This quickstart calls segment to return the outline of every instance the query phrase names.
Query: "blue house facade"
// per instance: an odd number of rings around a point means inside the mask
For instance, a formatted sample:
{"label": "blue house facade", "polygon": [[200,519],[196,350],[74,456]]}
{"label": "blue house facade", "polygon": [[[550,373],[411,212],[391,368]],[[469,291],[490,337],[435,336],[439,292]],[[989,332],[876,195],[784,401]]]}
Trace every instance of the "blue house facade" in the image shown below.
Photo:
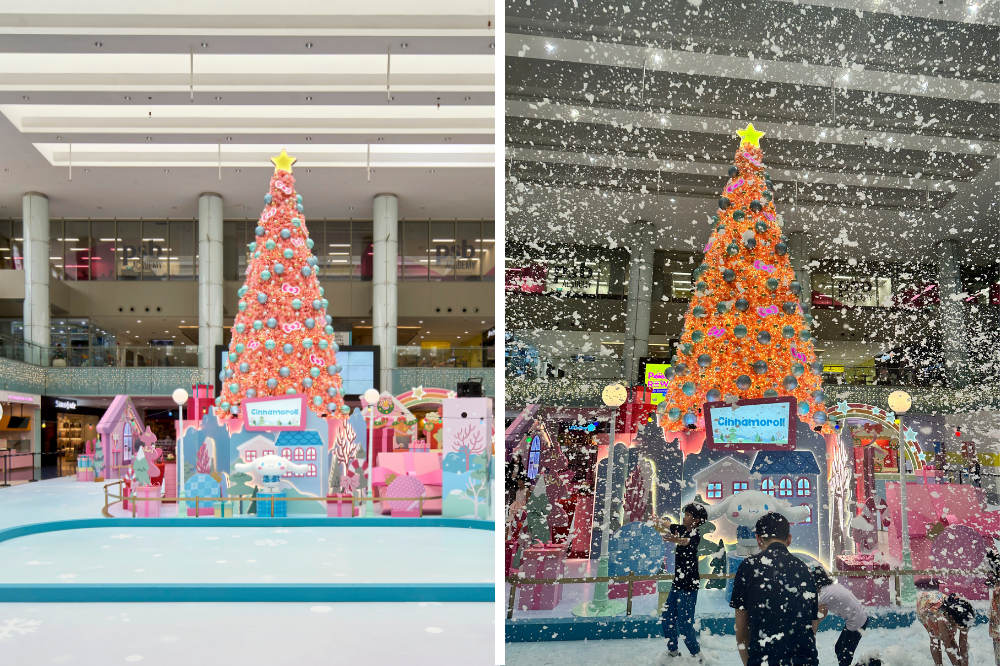
{"label": "blue house facade", "polygon": [[327,476],[324,472],[324,464],[327,460],[324,450],[324,444],[319,434],[315,431],[305,430],[303,431],[283,431],[279,433],[275,445],[275,454],[280,456],[294,463],[308,466],[308,471],[304,473],[287,473],[286,480],[293,484],[299,492],[320,497],[325,497],[326,491],[324,487],[327,481]]}
{"label": "blue house facade", "polygon": [[787,501],[794,506],[807,506],[810,513],[805,521],[791,524],[792,544],[790,549],[804,552],[818,558],[820,545],[819,534],[819,477],[821,472],[814,455],[811,451],[758,451],[751,467],[751,478],[756,480],[758,490]]}

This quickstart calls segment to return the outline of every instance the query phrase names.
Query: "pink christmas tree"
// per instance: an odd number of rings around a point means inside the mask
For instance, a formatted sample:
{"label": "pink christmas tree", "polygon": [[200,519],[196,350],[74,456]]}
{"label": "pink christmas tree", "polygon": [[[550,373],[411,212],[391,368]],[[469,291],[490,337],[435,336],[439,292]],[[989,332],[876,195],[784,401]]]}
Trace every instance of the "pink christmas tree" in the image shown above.
{"label": "pink christmas tree", "polygon": [[239,302],[229,350],[228,367],[220,373],[223,383],[216,413],[221,420],[240,415],[240,403],[245,398],[305,394],[309,408],[320,416],[336,415],[343,404],[342,382],[336,362],[337,345],[333,338],[332,320],[327,314],[328,303],[318,281],[317,259],[312,253],[314,242],[309,236],[301,196],[295,192],[291,170],[295,159],[282,150],[280,156],[272,158],[275,168],[265,200],[265,207],[256,227],[256,238],[249,246],[251,254],[244,285],[238,291]]}
{"label": "pink christmas tree", "polygon": [[208,449],[208,441],[202,444],[197,453],[196,472],[200,474],[210,474],[212,471],[212,461],[210,453]]}

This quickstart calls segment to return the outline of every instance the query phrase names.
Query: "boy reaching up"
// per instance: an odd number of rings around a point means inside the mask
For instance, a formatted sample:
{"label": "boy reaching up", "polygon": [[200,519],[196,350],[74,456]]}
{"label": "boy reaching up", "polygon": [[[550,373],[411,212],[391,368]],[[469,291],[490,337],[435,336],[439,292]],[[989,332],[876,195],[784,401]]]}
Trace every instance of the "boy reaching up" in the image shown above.
{"label": "boy reaching up", "polygon": [[675,544],[675,577],[662,612],[662,627],[664,636],[667,641],[667,657],[679,657],[678,633],[683,636],[685,644],[692,656],[703,662],[697,634],[693,626],[695,609],[700,582],[698,566],[698,548],[700,541],[698,529],[707,519],[707,512],[703,505],[691,503],[684,507],[682,524],[660,522],[655,528],[663,534],[664,540]]}

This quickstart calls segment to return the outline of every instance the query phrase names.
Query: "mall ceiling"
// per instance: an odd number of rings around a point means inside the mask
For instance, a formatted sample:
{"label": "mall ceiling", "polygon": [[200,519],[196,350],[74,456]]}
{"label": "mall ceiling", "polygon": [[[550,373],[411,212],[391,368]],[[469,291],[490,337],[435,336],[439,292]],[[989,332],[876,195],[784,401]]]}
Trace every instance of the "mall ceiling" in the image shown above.
{"label": "mall ceiling", "polygon": [[787,230],[810,233],[813,256],[933,260],[935,244],[946,238],[959,239],[966,254],[978,264],[996,261],[1000,194],[1000,44],[997,1],[956,3],[888,0],[797,2],[718,0],[660,3],[577,3],[572,0],[535,0],[508,8],[506,44],[506,106],[508,237],[522,235],[587,243],[623,242],[628,221],[649,219],[661,230],[656,242],[663,249],[690,250],[703,245],[739,139],[733,133],[751,121],[766,134],[761,143]]}
{"label": "mall ceiling", "polygon": [[218,2],[135,3],[122,0],[38,0],[0,13],[0,217],[20,217],[24,191],[47,193],[54,217],[196,217],[198,194],[208,191],[223,195],[226,217],[257,217],[273,166],[268,159],[283,147],[299,159],[293,171],[311,217],[370,218],[374,194],[392,192],[400,196],[399,214],[405,218],[488,218],[494,217],[495,31],[492,2],[434,0],[427,2],[309,0]]}

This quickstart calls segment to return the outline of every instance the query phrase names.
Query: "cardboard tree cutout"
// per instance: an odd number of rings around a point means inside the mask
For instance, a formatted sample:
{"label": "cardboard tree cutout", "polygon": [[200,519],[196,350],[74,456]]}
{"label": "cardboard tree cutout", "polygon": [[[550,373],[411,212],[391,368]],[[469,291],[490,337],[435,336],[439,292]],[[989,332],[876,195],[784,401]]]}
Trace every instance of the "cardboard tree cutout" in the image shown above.
{"label": "cardboard tree cutout", "polygon": [[104,447],[98,444],[95,448],[94,458],[93,460],[95,481],[102,481],[105,461],[104,456]]}
{"label": "cardboard tree cutout", "polygon": [[140,486],[147,486],[151,485],[149,474],[150,465],[145,456],[145,450],[141,446],[137,451],[133,461],[132,468],[135,474],[136,483]]}
{"label": "cardboard tree cutout", "polygon": [[[698,531],[702,538],[698,550],[698,558],[707,558],[708,570],[703,573],[722,574],[726,573],[726,548],[723,540],[719,539],[717,544],[706,538],[708,534],[712,533],[716,530],[716,526],[713,522],[707,521],[699,527]],[[703,589],[726,589],[726,579],[712,579],[704,581]],[[707,512],[709,506],[700,495],[696,494],[693,502],[705,506]]]}

